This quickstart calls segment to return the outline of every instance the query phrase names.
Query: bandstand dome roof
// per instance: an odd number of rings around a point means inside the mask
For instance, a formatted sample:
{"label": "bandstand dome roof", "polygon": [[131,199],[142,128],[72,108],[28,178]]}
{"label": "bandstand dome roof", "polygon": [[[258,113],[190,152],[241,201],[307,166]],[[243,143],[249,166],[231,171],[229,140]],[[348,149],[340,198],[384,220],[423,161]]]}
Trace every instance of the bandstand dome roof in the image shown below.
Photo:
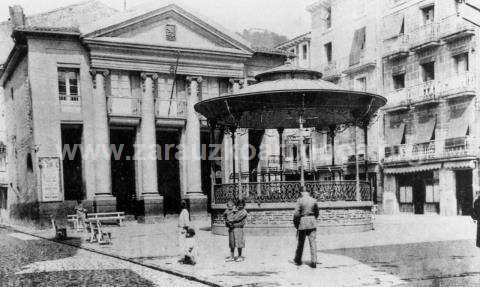
{"label": "bandstand dome roof", "polygon": [[297,67],[288,63],[282,66],[260,73],[255,77],[258,83],[245,87],[239,91],[199,102],[195,106],[195,110],[210,120],[214,120],[217,124],[225,126],[235,126],[239,128],[264,129],[287,128],[299,128],[299,116],[302,115],[304,120],[304,127],[311,127],[324,128],[346,124],[352,124],[370,119],[378,109],[386,104],[386,99],[378,95],[364,92],[352,91],[345,89],[327,81],[321,80],[322,74],[317,71]]}

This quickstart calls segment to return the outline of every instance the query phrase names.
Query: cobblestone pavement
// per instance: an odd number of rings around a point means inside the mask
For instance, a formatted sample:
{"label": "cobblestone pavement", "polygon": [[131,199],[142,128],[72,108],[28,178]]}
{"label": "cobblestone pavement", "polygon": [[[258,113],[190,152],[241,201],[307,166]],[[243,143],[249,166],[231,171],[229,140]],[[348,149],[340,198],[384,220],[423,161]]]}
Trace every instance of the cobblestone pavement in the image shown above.
{"label": "cobblestone pavement", "polygon": [[123,261],[65,245],[14,232],[0,228],[0,286],[148,286],[205,286],[185,279]]}
{"label": "cobblestone pavement", "polygon": [[[129,221],[125,226],[107,228],[113,233],[113,244],[108,246],[86,243],[81,240],[82,234],[71,233],[74,238],[68,242],[112,254],[149,265],[196,277],[223,286],[427,286],[480,286],[480,250],[474,246],[475,231],[476,227],[468,217],[418,216],[378,216],[375,230],[361,233],[324,235],[320,233],[317,238],[319,265],[317,269],[312,269],[306,265],[299,267],[294,266],[287,261],[292,258],[295,246],[295,234],[274,237],[262,236],[247,236],[245,253],[247,257],[246,261],[239,263],[225,262],[224,258],[228,253],[228,244],[227,237],[213,235],[209,230],[209,221],[195,222],[200,256],[199,264],[194,267],[178,264],[179,252],[175,233],[176,221],[172,219],[156,224],[139,224]],[[304,260],[308,261],[309,249],[306,247]],[[48,237],[51,231],[41,231],[43,236]]]}

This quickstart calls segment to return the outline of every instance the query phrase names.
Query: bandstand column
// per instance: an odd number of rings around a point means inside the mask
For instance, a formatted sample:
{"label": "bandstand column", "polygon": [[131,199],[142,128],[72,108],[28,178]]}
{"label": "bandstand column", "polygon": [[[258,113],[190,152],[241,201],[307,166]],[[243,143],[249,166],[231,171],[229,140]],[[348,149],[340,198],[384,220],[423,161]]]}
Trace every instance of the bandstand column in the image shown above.
{"label": "bandstand column", "polygon": [[154,90],[153,84],[158,78],[158,74],[154,73],[141,73],[142,85],[142,90],[141,115],[140,134],[141,140],[140,163],[142,166],[141,181],[142,179],[142,192],[140,202],[143,203],[143,212],[146,217],[155,216],[160,216],[163,211],[163,197],[159,195],[158,189],[157,166],[156,139],[155,117]]}
{"label": "bandstand column", "polygon": [[369,162],[368,153],[368,123],[365,123],[363,127],[364,139],[364,156],[365,174],[365,181],[367,182],[369,181],[368,174],[368,160]]}
{"label": "bandstand column", "polygon": [[332,180],[335,180],[335,173],[334,169],[335,163],[335,133],[336,127],[334,126],[330,126],[329,128],[329,132],[327,136],[330,136],[331,138],[331,157],[332,175]]}
{"label": "bandstand column", "polygon": [[280,176],[280,180],[283,181],[284,179],[283,159],[284,149],[283,140],[284,128],[277,128],[277,131],[279,135],[279,162]]}
{"label": "bandstand column", "polygon": [[93,98],[95,128],[94,132],[95,138],[95,151],[102,151],[98,153],[95,162],[95,200],[96,212],[105,212],[116,211],[116,199],[112,194],[111,167],[111,161],[110,136],[107,112],[107,102],[105,90],[105,81],[109,74],[109,70],[92,69],[91,72],[93,78],[94,90],[94,100]]}
{"label": "bandstand column", "polygon": [[356,201],[361,201],[360,184],[359,167],[358,150],[357,131],[357,127],[355,124],[354,129],[354,143],[355,153],[356,179],[356,186],[355,190],[356,194]]}
{"label": "bandstand column", "polygon": [[185,133],[184,162],[187,166],[186,170],[187,170],[186,178],[187,184],[186,196],[190,201],[190,211],[193,213],[202,213],[206,212],[207,198],[202,192],[201,183],[201,176],[200,131],[200,123],[199,118],[193,106],[198,102],[200,97],[199,92],[199,85],[202,81],[202,78],[198,76],[190,76],[186,78],[189,83],[189,94],[187,112],[187,121],[185,129]]}
{"label": "bandstand column", "polygon": [[300,142],[299,148],[300,150],[299,154],[300,160],[300,183],[302,192],[306,190],[305,187],[304,167],[304,158],[303,154],[304,146],[304,140],[303,133],[304,121],[303,116],[300,116],[299,121]]}

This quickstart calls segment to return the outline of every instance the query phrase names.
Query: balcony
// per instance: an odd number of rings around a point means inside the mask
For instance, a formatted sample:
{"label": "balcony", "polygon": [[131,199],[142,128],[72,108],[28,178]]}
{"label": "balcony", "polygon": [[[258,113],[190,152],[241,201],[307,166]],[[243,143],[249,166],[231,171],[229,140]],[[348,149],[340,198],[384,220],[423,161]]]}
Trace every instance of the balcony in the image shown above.
{"label": "balcony", "polygon": [[468,73],[457,74],[444,79],[429,81],[413,86],[407,88],[407,101],[415,104],[422,103],[434,103],[441,99],[450,99],[469,96],[475,96],[476,92],[476,78],[473,73],[467,72]]}
{"label": "balcony", "polygon": [[133,97],[108,97],[108,112],[109,116],[126,117],[140,117],[141,113],[141,99]]}
{"label": "balcony", "polygon": [[155,113],[157,120],[157,125],[163,126],[176,127],[183,127],[185,124],[187,116],[187,99],[163,99],[157,98],[155,101]]}
{"label": "balcony", "polygon": [[339,67],[343,69],[343,73],[350,75],[350,74],[354,74],[376,68],[376,57],[373,49],[366,49],[361,53],[359,59],[359,63],[351,64],[349,56],[343,58],[339,60]]}
{"label": "balcony", "polygon": [[409,101],[417,103],[434,103],[438,102],[438,98],[437,89],[438,85],[437,81],[433,80],[431,81],[427,81],[407,88],[407,97]]}
{"label": "balcony", "polygon": [[409,105],[410,101],[409,95],[406,88],[402,88],[404,89],[398,89],[387,93],[387,104],[384,109],[390,111],[397,110],[405,108]]}
{"label": "balcony", "polygon": [[435,23],[425,25],[421,26],[410,32],[410,36],[412,48],[411,49],[415,51],[420,51],[431,48],[437,47],[441,44],[438,31],[438,25]]}
{"label": "balcony", "polygon": [[456,40],[474,35],[475,31],[473,25],[455,14],[447,17],[437,23],[433,23],[421,26],[410,32],[410,39],[411,50],[418,51],[439,46],[441,44],[440,40],[447,42],[451,42]]}
{"label": "balcony", "polygon": [[438,82],[436,91],[437,91],[439,97],[450,99],[455,98],[466,96],[474,96],[476,93],[476,78],[474,73],[467,72],[469,73],[464,73],[455,75],[444,80]]}
{"label": "balcony", "polygon": [[470,137],[462,137],[464,138],[442,140],[416,144],[411,144],[385,147],[385,156],[384,163],[428,160],[454,158],[466,157],[475,155],[475,150],[472,144],[474,140]]}
{"label": "balcony", "polygon": [[389,60],[394,60],[406,57],[409,55],[410,42],[409,38],[410,39],[408,35],[399,35],[396,37],[384,40],[383,45],[384,50],[383,55],[383,57],[385,57]]}
{"label": "balcony", "polygon": [[332,82],[336,81],[340,78],[341,78],[342,73],[338,66],[336,61],[331,61],[331,62],[321,68],[323,75],[322,79],[328,81],[332,81]]}
{"label": "balcony", "polygon": [[69,96],[61,95],[60,98],[60,105],[61,111],[62,113],[75,114],[80,114],[81,112],[81,98],[77,96]]}
{"label": "balcony", "polygon": [[473,25],[462,18],[455,15],[451,15],[453,16],[448,17],[443,20],[438,24],[438,28],[439,34],[442,39],[447,42],[452,42],[459,39],[474,35],[475,31]]}

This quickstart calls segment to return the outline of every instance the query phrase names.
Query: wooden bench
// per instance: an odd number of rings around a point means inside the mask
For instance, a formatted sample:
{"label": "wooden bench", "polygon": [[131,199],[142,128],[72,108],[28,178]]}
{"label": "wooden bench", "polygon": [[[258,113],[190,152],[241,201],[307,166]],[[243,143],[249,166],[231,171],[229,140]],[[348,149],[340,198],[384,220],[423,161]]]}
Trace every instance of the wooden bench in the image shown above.
{"label": "wooden bench", "polygon": [[109,212],[107,213],[88,213],[87,216],[87,220],[95,220],[101,222],[116,222],[120,227],[125,219],[125,213],[123,212]]}
{"label": "wooden bench", "polygon": [[[109,212],[107,213],[88,213],[87,216],[86,221],[94,220],[92,221],[109,222],[116,222],[120,227],[125,219],[125,213],[123,212]],[[67,215],[67,222],[71,223],[72,224],[74,229],[78,230],[80,227],[78,216],[76,214],[74,215]]]}

